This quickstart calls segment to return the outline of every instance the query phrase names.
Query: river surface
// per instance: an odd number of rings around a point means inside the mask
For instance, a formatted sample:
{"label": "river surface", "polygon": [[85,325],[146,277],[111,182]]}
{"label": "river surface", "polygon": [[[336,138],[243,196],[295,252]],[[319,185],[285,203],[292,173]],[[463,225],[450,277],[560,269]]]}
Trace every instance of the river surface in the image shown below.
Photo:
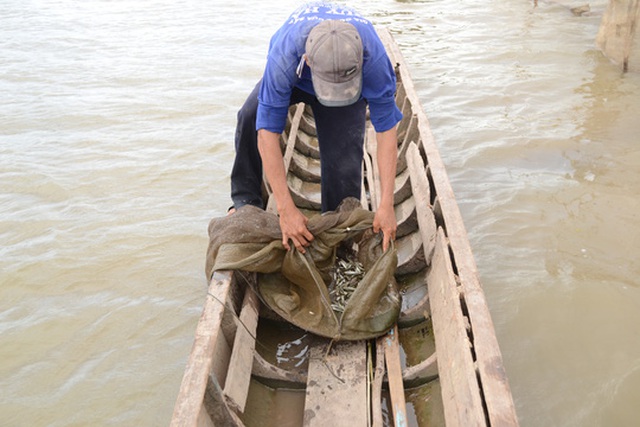
{"label": "river surface", "polygon": [[[205,295],[204,259],[208,219],[226,213],[236,112],[261,74],[269,37],[300,2],[291,0],[258,1],[138,0],[0,0],[0,426],[167,426]],[[640,413],[640,219],[640,74],[623,74],[596,49],[594,43],[606,1],[591,2],[591,14],[574,17],[566,4],[520,0],[454,1],[362,0],[347,2],[379,25],[389,27],[406,57],[461,208],[475,254],[522,426],[634,426]]]}

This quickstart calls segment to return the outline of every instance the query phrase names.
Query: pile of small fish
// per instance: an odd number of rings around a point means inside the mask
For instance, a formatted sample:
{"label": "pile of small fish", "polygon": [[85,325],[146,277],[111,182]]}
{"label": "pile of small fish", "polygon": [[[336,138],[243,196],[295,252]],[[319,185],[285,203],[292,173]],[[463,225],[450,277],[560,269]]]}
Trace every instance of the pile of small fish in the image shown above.
{"label": "pile of small fish", "polygon": [[332,309],[336,312],[344,312],[346,305],[357,286],[359,282],[363,279],[365,272],[363,265],[358,261],[354,259],[339,259],[332,274],[333,281],[329,287],[329,292],[332,303]]}

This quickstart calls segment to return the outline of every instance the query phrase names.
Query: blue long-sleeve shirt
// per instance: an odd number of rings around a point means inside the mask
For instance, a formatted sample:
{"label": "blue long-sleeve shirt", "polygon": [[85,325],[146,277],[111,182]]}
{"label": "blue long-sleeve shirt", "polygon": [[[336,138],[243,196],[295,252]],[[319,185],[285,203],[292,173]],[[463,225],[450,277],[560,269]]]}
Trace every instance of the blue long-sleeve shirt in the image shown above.
{"label": "blue long-sleeve shirt", "polygon": [[271,38],[266,65],[258,97],[258,103],[256,129],[265,129],[275,133],[282,133],[285,125],[291,94],[294,86],[315,96],[309,67],[305,64],[301,77],[297,75],[296,70],[305,51],[306,40],[312,28],[323,20],[334,19],[342,20],[353,24],[361,37],[363,45],[363,72],[362,97],[368,102],[371,121],[377,132],[383,132],[392,128],[401,120],[402,115],[395,103],[396,79],[394,70],[383,45],[371,23],[351,9],[345,7],[323,2],[316,2],[304,5],[297,9]]}

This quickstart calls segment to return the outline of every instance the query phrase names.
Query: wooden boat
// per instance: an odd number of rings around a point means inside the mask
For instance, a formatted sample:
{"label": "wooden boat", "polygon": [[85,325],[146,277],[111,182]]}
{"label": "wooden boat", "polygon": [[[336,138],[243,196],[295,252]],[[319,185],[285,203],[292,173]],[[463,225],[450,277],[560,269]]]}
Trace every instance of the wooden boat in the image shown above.
{"label": "wooden boat", "polygon": [[[256,277],[242,272],[218,271],[213,275],[171,421],[171,426],[261,426],[278,425],[331,426],[436,425],[459,426],[514,426],[518,423],[496,336],[466,232],[443,164],[433,139],[427,118],[416,95],[406,64],[390,34],[383,30],[380,34],[398,76],[396,101],[404,116],[398,127],[399,154],[395,192],[398,262],[396,277],[403,293],[403,307],[397,326],[386,335],[376,340],[336,343],[328,350],[329,341],[273,319],[247,283]],[[291,107],[287,128],[282,137],[284,159],[291,191],[298,206],[310,216],[320,211],[319,154],[312,114],[303,104]],[[367,124],[362,205],[375,211],[379,193],[374,130]]]}

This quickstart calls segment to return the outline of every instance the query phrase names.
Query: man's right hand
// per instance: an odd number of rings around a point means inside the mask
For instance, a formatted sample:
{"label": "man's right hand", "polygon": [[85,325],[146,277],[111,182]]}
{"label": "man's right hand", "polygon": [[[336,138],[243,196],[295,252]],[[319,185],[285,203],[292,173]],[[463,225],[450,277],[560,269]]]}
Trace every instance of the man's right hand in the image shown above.
{"label": "man's right hand", "polygon": [[285,249],[290,250],[291,248],[289,241],[290,239],[297,250],[304,254],[306,252],[305,247],[309,246],[310,242],[315,238],[307,228],[308,218],[294,205],[293,204],[283,209],[279,209],[280,220],[279,218],[282,235],[282,242]]}
{"label": "man's right hand", "polygon": [[286,179],[286,172],[284,168],[282,152],[280,147],[279,140],[280,135],[261,128],[258,132],[258,147],[262,160],[264,171],[275,198],[277,209],[279,214],[283,240],[283,246],[288,250],[292,249],[288,241],[291,240],[293,244],[301,253],[305,253],[305,249],[313,239],[313,236],[306,227],[308,220],[295,205],[291,196]]}

